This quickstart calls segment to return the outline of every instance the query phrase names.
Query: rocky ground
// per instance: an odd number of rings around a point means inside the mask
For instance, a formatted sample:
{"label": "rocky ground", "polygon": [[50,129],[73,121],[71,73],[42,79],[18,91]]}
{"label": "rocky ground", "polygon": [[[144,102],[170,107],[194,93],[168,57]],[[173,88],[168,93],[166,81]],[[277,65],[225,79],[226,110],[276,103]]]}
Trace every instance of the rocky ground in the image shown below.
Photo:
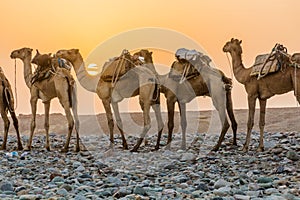
{"label": "rocky ground", "polygon": [[[116,138],[116,148],[112,151],[107,151],[108,143],[108,137],[82,136],[82,143],[87,150],[79,153],[74,152],[74,137],[71,142],[70,152],[65,154],[58,152],[65,142],[65,136],[57,134],[51,134],[51,153],[43,149],[45,137],[40,135],[35,136],[33,144],[33,150],[24,156],[24,151],[16,151],[17,155],[11,157],[11,153],[16,144],[16,136],[9,136],[8,151],[0,151],[0,199],[74,199],[79,200],[92,199],[184,199],[245,200],[249,199],[254,200],[266,199],[275,200],[285,199],[290,200],[300,199],[300,132],[278,132],[265,134],[265,152],[256,154],[255,149],[258,144],[259,134],[254,132],[252,136],[251,147],[248,153],[242,153],[241,148],[245,138],[245,134],[239,134],[238,148],[230,146],[231,134],[227,134],[224,144],[218,153],[209,151],[217,141],[218,135],[204,134],[188,134],[188,151],[180,151],[181,134],[175,134],[171,151],[164,148],[166,137],[162,137],[162,148],[155,152],[151,151],[154,145],[156,136],[149,137],[149,144],[140,148],[140,153],[133,153],[127,150],[122,150],[120,137]],[[128,136],[128,142],[132,148],[136,140],[134,136]],[[29,136],[22,136],[24,145]]]}

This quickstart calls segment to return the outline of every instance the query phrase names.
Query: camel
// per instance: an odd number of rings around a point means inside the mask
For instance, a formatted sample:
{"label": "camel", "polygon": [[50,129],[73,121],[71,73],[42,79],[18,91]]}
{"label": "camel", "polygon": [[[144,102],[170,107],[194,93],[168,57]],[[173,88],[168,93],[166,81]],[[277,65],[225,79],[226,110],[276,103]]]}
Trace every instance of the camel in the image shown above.
{"label": "camel", "polygon": [[17,146],[18,151],[19,150],[23,150],[23,148],[20,136],[18,122],[14,108],[14,100],[13,95],[10,84],[3,71],[1,67],[0,68],[0,111],[4,125],[4,137],[2,145],[0,148],[0,150],[6,150],[6,146],[8,134],[9,126],[10,126],[10,122],[7,115],[8,110],[12,118],[14,127],[16,131],[18,143],[17,141],[18,148]]}
{"label": "camel", "polygon": [[[12,51],[10,58],[14,59],[18,58],[22,60],[24,68],[24,76],[25,82],[30,91],[31,96],[30,100],[32,115],[31,122],[30,137],[27,146],[28,150],[31,150],[32,141],[34,132],[36,125],[36,115],[37,103],[38,99],[41,99],[44,105],[45,111],[45,121],[44,126],[46,134],[46,143],[45,148],[50,152],[49,131],[49,113],[51,100],[56,97],[58,98],[60,103],[65,111],[66,116],[68,123],[68,133],[66,142],[64,146],[61,151],[63,152],[67,152],[69,146],[70,140],[74,125],[74,120],[70,109],[72,106],[72,110],[75,120],[75,130],[77,138],[75,150],[76,152],[80,151],[79,140],[79,120],[77,112],[77,102],[76,85],[71,86],[68,81],[67,77],[71,76],[69,71],[61,68],[57,68],[54,74],[49,78],[32,84],[32,77],[33,77],[31,65],[32,53],[32,49],[27,47]],[[70,94],[70,90],[72,93]]]}
{"label": "camel", "polygon": [[[167,148],[171,148],[172,134],[174,126],[174,111],[175,103],[178,102],[181,118],[182,140],[181,149],[186,149],[186,129],[187,125],[186,116],[186,104],[196,97],[199,96],[211,96],[214,104],[219,113],[220,118],[223,125],[222,131],[217,144],[212,150],[218,150],[229,127],[226,115],[225,107],[224,103],[226,102],[226,108],[232,124],[233,134],[233,145],[237,145],[236,138],[237,124],[234,116],[231,97],[231,80],[225,77],[225,76],[221,71],[213,74],[209,71],[212,69],[204,69],[199,73],[194,66],[190,67],[187,73],[184,73],[185,69],[189,63],[182,60],[173,63],[169,74],[159,76],[161,87],[161,92],[166,96],[168,115],[168,135]],[[143,57],[146,63],[153,69],[155,69],[153,64],[152,53],[147,50],[142,50],[134,54],[140,57]],[[180,79],[184,78],[186,81],[179,83]],[[225,84],[224,82],[228,83],[226,90],[224,88]],[[207,85],[211,85],[210,90]]]}
{"label": "camel", "polygon": [[144,125],[143,130],[136,144],[131,151],[137,151],[151,126],[150,111],[150,106],[154,109],[157,121],[158,121],[158,136],[157,143],[155,147],[156,151],[159,147],[159,145],[163,127],[162,117],[161,117],[159,97],[155,91],[156,85],[156,78],[152,71],[143,66],[135,66],[133,62],[136,62],[131,55],[127,51],[123,52],[121,56],[105,64],[102,72],[97,76],[93,76],[89,75],[85,68],[83,59],[78,49],[71,49],[69,50],[59,50],[56,54],[57,57],[63,58],[71,62],[75,70],[78,79],[81,85],[90,92],[96,93],[101,100],[105,109],[109,129],[110,139],[110,149],[114,149],[114,140],[113,133],[114,123],[110,105],[112,105],[116,120],[117,126],[121,134],[123,148],[128,149],[127,141],[124,134],[122,121],[119,113],[118,102],[122,101],[124,98],[128,98],[139,95],[139,102],[143,112]]}
{"label": "camel", "polygon": [[254,76],[250,76],[251,70],[252,72],[252,67],[248,68],[245,68],[242,61],[242,49],[241,45],[242,41],[237,39],[232,39],[225,44],[223,48],[224,53],[229,52],[232,58],[233,72],[236,79],[239,83],[243,84],[247,93],[248,97],[248,113],[247,134],[245,143],[242,150],[247,153],[251,137],[251,133],[254,123],[254,119],[256,100],[259,99],[260,109],[260,115],[259,124],[260,134],[259,145],[257,149],[258,152],[264,151],[264,141],[263,143],[265,121],[266,105],[268,99],[275,95],[283,94],[293,90],[298,102],[300,102],[300,74],[298,69],[289,66],[289,57],[285,55],[279,53],[279,58],[283,64],[280,71],[275,73],[269,74],[264,77],[259,79]]}

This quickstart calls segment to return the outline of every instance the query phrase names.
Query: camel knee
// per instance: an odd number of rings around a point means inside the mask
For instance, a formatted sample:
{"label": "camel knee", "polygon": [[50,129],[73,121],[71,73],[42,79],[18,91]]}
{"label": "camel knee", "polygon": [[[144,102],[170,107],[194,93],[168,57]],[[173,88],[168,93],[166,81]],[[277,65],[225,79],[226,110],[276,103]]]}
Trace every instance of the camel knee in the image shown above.
{"label": "camel knee", "polygon": [[259,128],[262,129],[264,128],[265,124],[265,122],[260,122],[259,124]]}
{"label": "camel knee", "polygon": [[[69,121],[69,125],[67,126],[69,126],[69,130],[72,131],[74,126],[74,120],[73,119]],[[49,125],[48,124],[48,126],[49,126]]]}
{"label": "camel knee", "polygon": [[44,124],[44,128],[47,130],[49,130],[49,122],[45,122]]}
{"label": "camel knee", "polygon": [[252,121],[248,121],[247,126],[249,129],[252,129],[254,125],[254,122]]}
{"label": "camel knee", "polygon": [[186,120],[182,120],[181,123],[182,128],[185,129],[187,126],[187,121]]}

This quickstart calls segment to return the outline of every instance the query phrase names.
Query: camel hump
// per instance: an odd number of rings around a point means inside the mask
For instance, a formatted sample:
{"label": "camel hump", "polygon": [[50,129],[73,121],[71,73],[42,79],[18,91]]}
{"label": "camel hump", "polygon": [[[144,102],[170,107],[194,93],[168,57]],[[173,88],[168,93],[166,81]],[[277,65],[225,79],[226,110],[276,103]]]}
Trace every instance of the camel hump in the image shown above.
{"label": "camel hump", "polygon": [[110,81],[114,79],[116,79],[117,80],[131,69],[135,67],[135,65],[129,52],[130,51],[125,50],[124,49],[122,53],[119,57],[115,57],[111,59],[104,64],[102,68],[101,77],[102,80],[106,81]]}
{"label": "camel hump", "polygon": [[264,74],[272,73],[276,72],[280,70],[280,66],[277,59],[276,58],[274,53],[274,55],[268,54],[264,54],[256,56],[255,61],[252,67],[252,70],[250,76],[257,76],[259,73]]}

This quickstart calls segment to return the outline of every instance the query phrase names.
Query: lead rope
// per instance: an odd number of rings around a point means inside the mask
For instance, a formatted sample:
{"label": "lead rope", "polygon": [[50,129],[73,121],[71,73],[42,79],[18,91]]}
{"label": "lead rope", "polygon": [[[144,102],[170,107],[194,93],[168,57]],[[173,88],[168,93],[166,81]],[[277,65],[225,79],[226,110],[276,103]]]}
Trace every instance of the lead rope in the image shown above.
{"label": "lead rope", "polygon": [[17,69],[16,64],[16,58],[15,61],[15,70],[14,74],[15,78],[14,76],[15,80],[14,79],[15,90],[15,99],[16,101],[14,110],[16,110],[18,106],[17,90],[17,77],[16,79],[17,73],[16,74]]}
{"label": "lead rope", "polygon": [[230,69],[230,74],[232,82],[232,87],[233,85],[233,81],[234,83],[233,78],[233,70],[232,63],[231,63],[227,52],[226,55],[229,65]]}

